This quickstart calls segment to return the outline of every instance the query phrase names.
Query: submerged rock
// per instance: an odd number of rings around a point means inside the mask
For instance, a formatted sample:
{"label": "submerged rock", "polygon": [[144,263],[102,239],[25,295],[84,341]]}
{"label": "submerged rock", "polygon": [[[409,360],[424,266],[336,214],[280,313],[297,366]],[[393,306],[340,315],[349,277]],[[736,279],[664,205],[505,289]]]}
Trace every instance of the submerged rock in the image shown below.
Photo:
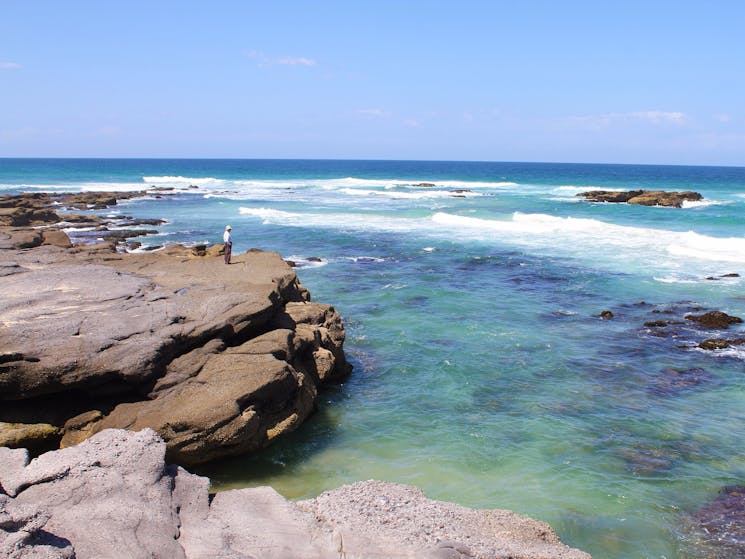
{"label": "submerged rock", "polygon": [[209,498],[209,480],[165,464],[166,444],[150,429],[137,432],[107,429],[76,447],[47,453],[30,462],[25,451],[0,448],[0,552],[7,556],[29,557],[126,558],[138,557],[197,558],[227,557],[240,558],[286,558],[325,559],[333,557],[422,559],[441,558],[590,559],[590,555],[563,545],[548,525],[505,510],[475,510],[449,503],[430,500],[416,488],[384,482],[368,481],[338,488],[306,501],[290,502],[268,487],[226,491]]}
{"label": "submerged rock", "polygon": [[695,540],[693,544],[695,556],[719,559],[739,557],[745,556],[745,486],[727,486],[722,489],[716,499],[690,516],[689,521]]}
{"label": "submerged rock", "polygon": [[658,395],[667,396],[676,395],[683,391],[711,381],[712,377],[710,373],[703,369],[698,367],[683,369],[669,367],[664,369],[652,379],[649,386],[649,390]]}

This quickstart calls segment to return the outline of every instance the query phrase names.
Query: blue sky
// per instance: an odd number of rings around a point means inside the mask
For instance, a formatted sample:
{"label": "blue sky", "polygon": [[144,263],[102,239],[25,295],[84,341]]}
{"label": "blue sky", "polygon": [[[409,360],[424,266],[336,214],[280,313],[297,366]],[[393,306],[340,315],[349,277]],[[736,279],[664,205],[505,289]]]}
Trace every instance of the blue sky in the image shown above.
{"label": "blue sky", "polygon": [[745,4],[742,0],[702,2],[467,1],[291,1],[139,2],[0,0],[0,157],[208,157],[418,159],[648,163],[745,165]]}

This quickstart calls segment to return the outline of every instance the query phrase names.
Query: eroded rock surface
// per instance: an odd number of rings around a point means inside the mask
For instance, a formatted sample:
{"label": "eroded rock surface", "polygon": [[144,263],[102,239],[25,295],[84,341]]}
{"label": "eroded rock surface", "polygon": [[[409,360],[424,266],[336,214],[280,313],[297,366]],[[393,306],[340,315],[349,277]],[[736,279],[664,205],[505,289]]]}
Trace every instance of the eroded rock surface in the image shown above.
{"label": "eroded rock surface", "polygon": [[413,487],[373,481],[362,482],[332,490],[314,499],[292,503],[268,487],[221,492],[209,502],[209,480],[165,464],[166,445],[150,428],[137,432],[107,429],[75,447],[47,453],[29,462],[26,450],[0,448],[0,555],[9,557],[108,558],[133,559],[151,557],[186,558],[323,559],[339,557],[362,559],[396,558],[419,559],[445,558],[460,559],[589,559],[589,555],[563,545],[548,525],[507,511],[470,509],[449,503],[433,501]]}
{"label": "eroded rock surface", "polygon": [[[155,429],[168,443],[169,460],[184,464],[200,463],[261,448],[281,434],[293,430],[313,411],[319,385],[342,379],[350,371],[343,352],[344,329],[340,314],[331,306],[313,302],[292,269],[277,254],[254,250],[234,257],[232,265],[225,265],[215,250],[174,246],[155,254],[125,254],[117,251],[114,240],[105,243],[67,247],[61,242],[0,249],[0,331],[4,343],[0,351],[0,440],[11,446],[29,446],[44,433],[44,443],[57,442],[69,447],[106,428]],[[42,214],[44,197],[30,196],[0,198],[0,205],[14,203],[9,216]],[[69,204],[96,206],[98,198],[87,194],[65,200]],[[0,231],[17,240],[19,230],[35,234],[43,230],[5,225]]]}

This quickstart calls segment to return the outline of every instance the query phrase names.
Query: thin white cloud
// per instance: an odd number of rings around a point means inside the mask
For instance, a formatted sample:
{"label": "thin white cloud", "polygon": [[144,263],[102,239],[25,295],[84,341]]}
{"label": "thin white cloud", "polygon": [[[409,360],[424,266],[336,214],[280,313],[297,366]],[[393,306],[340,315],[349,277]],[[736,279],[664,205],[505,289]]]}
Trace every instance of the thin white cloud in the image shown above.
{"label": "thin white cloud", "polygon": [[270,56],[261,51],[253,50],[244,50],[243,55],[256,61],[258,66],[263,67],[268,67],[277,65],[296,66],[301,66],[312,67],[317,65],[317,63],[314,59],[305,57],[296,57],[286,56],[276,57]]}
{"label": "thin white cloud", "polygon": [[102,136],[107,137],[118,136],[122,130],[118,126],[112,125],[103,125],[96,130],[95,133],[96,136]]}
{"label": "thin white cloud", "polygon": [[593,128],[604,128],[619,124],[624,124],[643,123],[655,125],[681,125],[687,122],[688,118],[684,113],[675,111],[635,111],[637,112],[619,113],[609,113],[598,115],[575,116],[569,118],[570,123]]}
{"label": "thin white cloud", "polygon": [[724,113],[718,113],[713,115],[713,118],[719,122],[723,123],[727,123],[731,121],[732,119],[731,115]]}
{"label": "thin white cloud", "polygon": [[22,66],[19,64],[14,62],[4,61],[0,61],[0,69],[20,69]]}
{"label": "thin white cloud", "polygon": [[360,109],[356,111],[357,114],[365,116],[373,117],[382,118],[390,116],[390,113],[384,110],[375,108],[371,108],[369,109]]}
{"label": "thin white cloud", "polygon": [[415,128],[419,127],[420,126],[420,122],[418,120],[414,119],[408,119],[403,121],[403,124],[408,127]]}

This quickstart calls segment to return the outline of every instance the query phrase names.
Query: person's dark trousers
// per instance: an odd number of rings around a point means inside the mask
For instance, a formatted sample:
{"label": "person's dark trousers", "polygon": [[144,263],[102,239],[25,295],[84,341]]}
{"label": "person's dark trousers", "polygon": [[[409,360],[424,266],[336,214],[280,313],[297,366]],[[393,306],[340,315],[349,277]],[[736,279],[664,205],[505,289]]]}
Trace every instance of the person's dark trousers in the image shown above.
{"label": "person's dark trousers", "polygon": [[224,246],[224,254],[225,264],[230,264],[232,249],[232,244],[226,243]]}

